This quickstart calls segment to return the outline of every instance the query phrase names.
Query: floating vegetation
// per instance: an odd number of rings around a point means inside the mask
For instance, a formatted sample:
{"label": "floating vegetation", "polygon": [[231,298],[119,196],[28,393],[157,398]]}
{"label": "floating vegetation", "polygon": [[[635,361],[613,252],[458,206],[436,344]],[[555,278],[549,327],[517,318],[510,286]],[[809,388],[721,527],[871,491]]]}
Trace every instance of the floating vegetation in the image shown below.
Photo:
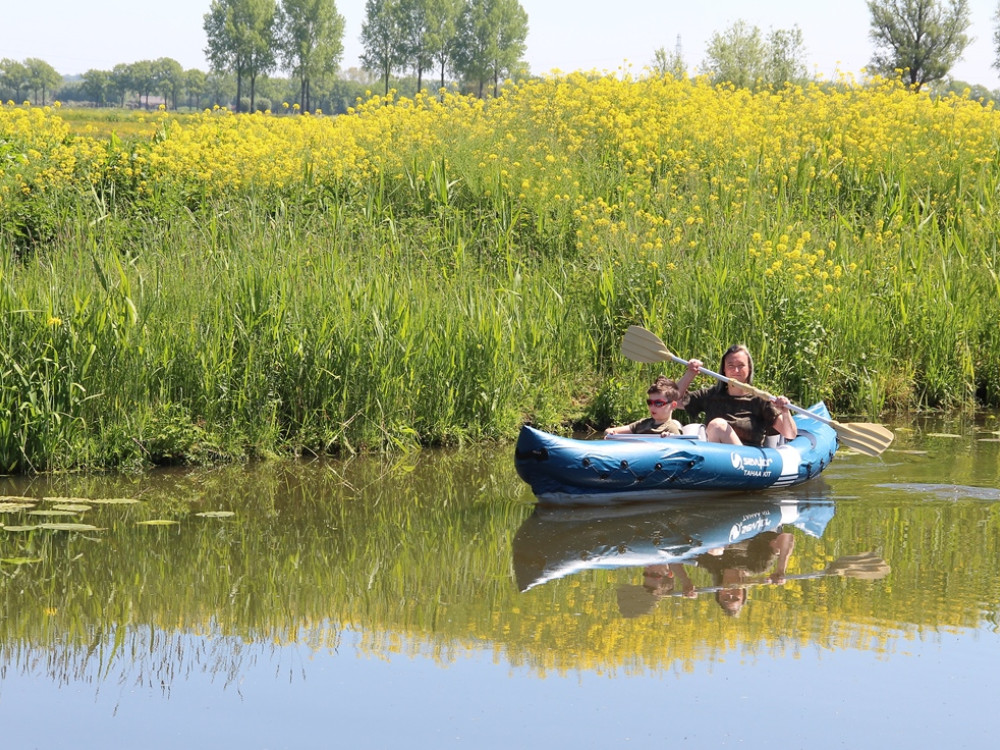
{"label": "floating vegetation", "polygon": [[76,515],[80,512],[71,510],[47,509],[40,509],[28,511],[26,515],[38,516],[57,517],[72,515]]}
{"label": "floating vegetation", "polygon": [[179,521],[168,519],[153,519],[136,522],[136,525],[145,526],[158,526],[179,525]]}
{"label": "floating vegetation", "polygon": [[64,503],[60,503],[52,506],[51,510],[56,511],[63,511],[77,513],[81,513],[90,510],[92,506],[84,504]]}
{"label": "floating vegetation", "polygon": [[0,502],[0,513],[11,513],[16,512],[34,507],[34,503],[14,502],[4,501],[6,502]]}
{"label": "floating vegetation", "polygon": [[199,517],[212,518],[223,518],[235,516],[235,512],[231,511],[207,511],[194,514]]}
{"label": "floating vegetation", "polygon": [[60,531],[102,531],[105,529],[90,524],[76,523],[44,523],[38,525],[38,529]]}
{"label": "floating vegetation", "polygon": [[53,502],[73,504],[77,503],[84,504],[111,505],[137,504],[142,501],[132,498],[90,498],[68,497],[48,497],[44,498],[46,502]]}
{"label": "floating vegetation", "polygon": [[63,523],[51,522],[34,525],[10,526],[4,526],[3,529],[9,532],[29,532],[37,530],[68,531],[101,531],[104,529],[89,524],[75,523]]}

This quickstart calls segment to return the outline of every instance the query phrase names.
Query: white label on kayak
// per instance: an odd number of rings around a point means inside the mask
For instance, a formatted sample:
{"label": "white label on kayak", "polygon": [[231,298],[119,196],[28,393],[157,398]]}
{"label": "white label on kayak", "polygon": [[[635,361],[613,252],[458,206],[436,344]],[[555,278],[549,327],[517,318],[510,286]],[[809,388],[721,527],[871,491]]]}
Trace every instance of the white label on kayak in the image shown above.
{"label": "white label on kayak", "polygon": [[780,485],[798,480],[799,471],[802,460],[802,456],[799,450],[789,445],[783,445],[777,448],[782,463],[780,475],[774,485]]}
{"label": "white label on kayak", "polygon": [[743,475],[748,477],[755,476],[765,476],[771,473],[769,469],[774,460],[764,455],[756,456],[744,456],[734,450],[731,454],[731,462],[734,469],[743,473]]}

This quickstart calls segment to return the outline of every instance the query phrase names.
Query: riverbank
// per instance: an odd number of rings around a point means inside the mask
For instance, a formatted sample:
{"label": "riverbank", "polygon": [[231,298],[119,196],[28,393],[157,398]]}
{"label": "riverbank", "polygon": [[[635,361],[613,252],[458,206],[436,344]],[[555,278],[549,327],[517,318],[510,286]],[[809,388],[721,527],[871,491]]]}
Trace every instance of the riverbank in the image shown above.
{"label": "riverbank", "polygon": [[625,421],[634,415],[646,383],[663,368],[634,366],[619,355],[621,335],[632,322],[653,329],[678,355],[713,361],[732,341],[746,342],[756,355],[758,384],[804,403],[824,398],[835,412],[876,416],[886,411],[1000,406],[1000,297],[995,200],[1000,173],[1000,118],[991,107],[955,97],[936,101],[889,83],[753,93],[675,79],[623,80],[572,76],[517,85],[490,103],[460,97],[372,100],[341,117],[204,114],[144,116],[145,135],[76,135],[59,108],[0,107],[0,311],[5,333],[0,345],[0,470],[10,472],[230,461],[279,455],[322,454],[510,438],[526,419],[546,428]]}

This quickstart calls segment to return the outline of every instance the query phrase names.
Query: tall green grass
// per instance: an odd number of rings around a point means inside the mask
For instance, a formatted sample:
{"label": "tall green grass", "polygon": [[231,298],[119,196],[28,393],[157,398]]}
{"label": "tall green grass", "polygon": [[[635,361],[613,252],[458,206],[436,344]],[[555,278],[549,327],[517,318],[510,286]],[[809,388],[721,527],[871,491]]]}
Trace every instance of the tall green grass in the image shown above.
{"label": "tall green grass", "polygon": [[[0,177],[0,471],[138,467],[155,463],[228,461],[276,455],[346,452],[510,438],[524,420],[552,428],[598,426],[636,416],[645,384],[660,370],[680,374],[672,365],[639,367],[618,354],[622,332],[632,322],[652,328],[680,355],[713,363],[729,344],[744,341],[756,355],[758,384],[802,402],[825,399],[836,412],[872,416],[893,410],[1000,406],[1000,294],[996,189],[1000,181],[1000,136],[968,153],[936,130],[910,134],[879,159],[845,157],[849,136],[822,121],[792,122],[802,94],[774,94],[774,127],[795,128],[786,153],[718,148],[710,138],[728,137],[721,127],[661,137],[659,162],[638,170],[634,145],[619,134],[621,118],[579,125],[574,102],[540,108],[548,89],[517,91],[481,116],[502,112],[485,131],[473,117],[467,133],[443,116],[437,126],[451,137],[435,146],[389,134],[375,177],[320,178],[308,165],[301,180],[284,187],[252,184],[215,195],[174,174],[150,191],[142,186],[156,175],[122,169],[171,135],[162,125],[146,140],[109,143],[99,180],[17,192],[18,135],[0,146],[9,166]],[[579,196],[521,188],[545,177],[541,157],[514,167],[509,143],[546,146]],[[750,109],[761,104],[752,96],[686,84],[683,95]],[[638,121],[664,103],[624,87],[618,107]],[[937,148],[943,167],[917,175],[905,150]],[[799,242],[803,262],[842,274],[827,281],[796,271],[787,254]],[[1000,133],[997,114],[982,110],[982,132]],[[552,82],[559,97],[573,86]]]}

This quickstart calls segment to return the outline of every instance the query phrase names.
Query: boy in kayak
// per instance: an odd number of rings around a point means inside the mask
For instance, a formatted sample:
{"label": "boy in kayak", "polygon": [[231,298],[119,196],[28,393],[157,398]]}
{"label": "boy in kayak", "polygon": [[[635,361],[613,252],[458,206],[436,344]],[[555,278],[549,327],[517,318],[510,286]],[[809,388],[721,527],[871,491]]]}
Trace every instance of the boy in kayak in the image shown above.
{"label": "boy in kayak", "polygon": [[610,427],[605,430],[605,436],[627,433],[638,434],[645,434],[676,435],[681,433],[681,425],[677,420],[672,418],[673,411],[680,403],[681,399],[678,386],[676,382],[660,374],[647,391],[647,405],[651,416],[629,424],[616,427]]}
{"label": "boy in kayak", "polygon": [[797,436],[797,426],[788,407],[790,401],[784,396],[777,396],[773,402],[739,388],[739,383],[752,383],[753,363],[748,349],[742,345],[734,345],[723,354],[720,372],[734,383],[721,383],[694,391],[689,396],[687,390],[703,363],[695,358],[688,362],[687,369],[678,384],[679,393],[687,399],[685,410],[693,420],[704,412],[706,424],[706,436],[709,441],[739,445],[763,446],[766,434],[772,430],[790,441]]}

